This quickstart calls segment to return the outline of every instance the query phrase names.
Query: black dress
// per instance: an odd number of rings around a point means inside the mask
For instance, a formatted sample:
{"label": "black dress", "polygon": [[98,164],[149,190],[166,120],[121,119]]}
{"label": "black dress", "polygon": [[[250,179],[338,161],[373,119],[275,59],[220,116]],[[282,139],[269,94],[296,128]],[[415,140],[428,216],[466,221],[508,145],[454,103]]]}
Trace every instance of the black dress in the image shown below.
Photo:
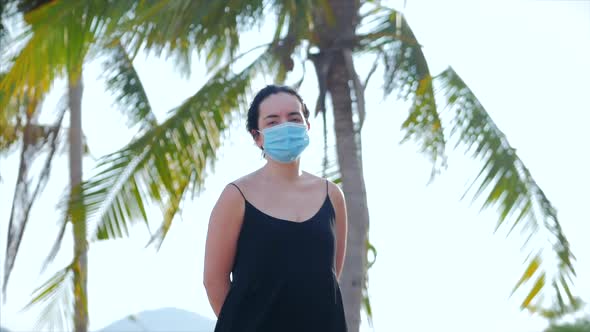
{"label": "black dress", "polygon": [[214,332],[347,332],[341,295],[335,272],[335,212],[327,192],[326,197],[319,211],[311,218],[302,222],[295,222],[277,218],[267,215],[248,202],[244,196],[245,208],[244,218],[237,245],[236,257],[232,270],[232,283],[217,320]]}

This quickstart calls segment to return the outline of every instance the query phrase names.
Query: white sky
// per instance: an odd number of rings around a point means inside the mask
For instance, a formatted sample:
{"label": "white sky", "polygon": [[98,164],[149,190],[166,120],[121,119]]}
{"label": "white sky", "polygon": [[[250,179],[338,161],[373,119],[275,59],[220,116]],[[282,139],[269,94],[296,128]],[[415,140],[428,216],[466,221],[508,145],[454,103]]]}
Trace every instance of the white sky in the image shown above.
{"label": "white sky", "polygon": [[[413,144],[397,145],[402,136],[399,130],[408,108],[390,98],[382,102],[381,77],[375,74],[368,90],[368,115],[363,138],[365,173],[371,219],[370,239],[378,249],[377,262],[370,272],[370,291],[374,314],[375,331],[493,331],[514,332],[541,331],[547,323],[518,309],[522,296],[508,297],[523,268],[523,255],[519,250],[522,240],[516,236],[505,239],[503,232],[492,234],[497,217],[494,208],[479,213],[480,203],[470,204],[470,197],[460,202],[461,195],[480,169],[481,164],[463,156],[463,149],[449,150],[449,169],[430,185],[426,186],[431,166]],[[588,94],[590,90],[590,1],[429,1],[409,0],[406,9],[407,18],[418,39],[423,45],[433,73],[438,73],[451,64],[476,94],[513,146],[558,211],[561,222],[577,257],[577,294],[590,302],[590,245],[587,240],[590,228],[586,206],[590,184],[588,149],[590,134],[586,126],[590,122]],[[203,251],[208,215],[218,195],[226,183],[262,165],[263,161],[244,129],[245,119],[235,123],[230,142],[223,147],[214,174],[206,181],[206,190],[199,198],[185,201],[182,218],[177,218],[160,252],[143,248],[149,237],[143,227],[136,227],[131,239],[91,244],[89,258],[89,280],[91,329],[95,330],[133,312],[170,306],[186,309],[213,318],[202,284]],[[16,331],[31,331],[37,311],[19,313],[33,290],[69,261],[71,244],[69,232],[56,262],[41,276],[38,271],[57,233],[55,205],[68,180],[66,159],[64,154],[55,163],[51,181],[33,212],[9,286],[7,303],[2,304],[1,325]],[[102,69],[96,63],[86,67],[83,124],[93,156],[99,156],[119,147],[132,136],[98,78]],[[192,80],[183,80],[167,60],[139,58],[136,64],[159,118],[202,85],[203,66],[195,62]],[[0,160],[4,182],[0,184],[0,246],[4,248],[18,159],[16,154]],[[317,170],[321,159],[321,121],[312,121],[312,145],[304,156],[306,169]],[[314,105],[316,92],[310,64],[302,92],[309,105]],[[47,100],[48,108],[55,106],[63,90],[54,92]],[[370,67],[373,58],[358,58],[359,71]],[[85,159],[86,175],[92,171],[92,159]],[[159,222],[158,210],[154,210],[153,221]],[[253,37],[246,48],[258,43]]]}

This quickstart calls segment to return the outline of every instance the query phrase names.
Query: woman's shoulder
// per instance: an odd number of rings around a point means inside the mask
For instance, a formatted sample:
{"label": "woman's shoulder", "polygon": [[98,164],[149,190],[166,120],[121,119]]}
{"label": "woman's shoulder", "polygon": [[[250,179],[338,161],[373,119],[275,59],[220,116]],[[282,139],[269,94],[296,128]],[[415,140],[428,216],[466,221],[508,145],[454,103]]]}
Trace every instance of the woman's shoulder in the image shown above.
{"label": "woman's shoulder", "polygon": [[249,186],[251,183],[255,182],[257,175],[258,171],[255,171],[248,174],[242,176],[233,180],[233,181],[228,182],[228,185],[232,184],[235,185],[239,187],[244,186]]}
{"label": "woman's shoulder", "polygon": [[[330,195],[335,194],[341,194],[341,190],[339,186],[335,182],[331,180],[314,174],[306,171],[301,172],[305,177],[304,182],[305,182],[304,186],[308,187],[327,186],[330,193]],[[241,189],[255,189],[260,183],[264,182],[262,177],[261,179],[260,169],[250,173],[235,179],[235,180],[228,182],[228,185],[236,186]]]}
{"label": "woman's shoulder", "polygon": [[329,190],[330,195],[336,194],[336,195],[341,192],[340,188],[335,182],[330,179],[313,174],[308,172],[304,172],[304,173],[310,182],[311,183],[323,183],[324,185],[328,187],[328,192]]}

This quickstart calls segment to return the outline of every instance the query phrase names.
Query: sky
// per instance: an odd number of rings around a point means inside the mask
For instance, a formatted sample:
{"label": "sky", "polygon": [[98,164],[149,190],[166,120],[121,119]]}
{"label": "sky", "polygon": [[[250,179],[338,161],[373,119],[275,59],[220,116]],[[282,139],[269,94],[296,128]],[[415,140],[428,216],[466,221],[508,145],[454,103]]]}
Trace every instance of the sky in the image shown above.
{"label": "sky", "polygon": [[[510,297],[510,292],[523,271],[524,254],[519,249],[523,239],[516,233],[509,237],[501,230],[493,234],[498,212],[493,208],[480,212],[481,200],[471,204],[471,196],[460,199],[481,168],[481,162],[464,155],[463,147],[448,146],[449,168],[428,185],[431,166],[414,143],[398,144],[404,134],[399,129],[407,114],[408,105],[393,98],[383,98],[380,75],[375,74],[367,89],[367,117],[363,133],[364,166],[371,223],[369,237],[379,253],[369,275],[369,289],[373,310],[373,329],[363,322],[363,331],[430,331],[535,332],[546,328],[547,322],[518,309],[523,295]],[[590,226],[587,209],[590,180],[588,151],[590,114],[587,96],[590,86],[590,1],[458,1],[408,0],[404,11],[435,75],[451,65],[472,89],[555,207],[577,260],[576,294],[590,302]],[[265,164],[245,129],[245,118],[235,120],[230,135],[220,151],[214,172],[208,178],[201,196],[183,201],[182,209],[160,251],[144,248],[149,236],[144,226],[134,227],[130,239],[91,244],[89,255],[89,302],[91,331],[137,311],[173,306],[214,318],[202,284],[204,244],[209,213],[225,184]],[[14,331],[30,331],[38,314],[36,310],[21,312],[32,291],[70,260],[72,242],[68,233],[56,261],[41,275],[40,267],[57,234],[56,203],[68,182],[66,154],[55,160],[53,175],[31,216],[1,312],[1,324]],[[84,113],[83,124],[92,156],[97,157],[120,147],[133,136],[104,88],[100,63],[90,63],[85,69]],[[164,119],[167,112],[203,85],[204,65],[195,60],[191,79],[181,77],[170,60],[139,56],[135,62],[157,117]],[[0,185],[0,246],[4,249],[18,160],[16,154],[0,159],[3,181]],[[311,119],[311,144],[303,157],[303,169],[318,172],[322,157],[321,119]],[[301,94],[313,106],[317,92],[310,64]],[[46,100],[47,109],[53,109],[64,92],[62,83]],[[358,57],[357,65],[363,77],[372,64],[372,58]],[[85,159],[85,174],[92,174],[93,158]],[[157,207],[150,212],[155,227],[160,219]],[[245,39],[255,46],[257,36],[255,32]],[[404,1],[392,1],[388,4],[401,9]],[[259,80],[253,90],[272,82]]]}

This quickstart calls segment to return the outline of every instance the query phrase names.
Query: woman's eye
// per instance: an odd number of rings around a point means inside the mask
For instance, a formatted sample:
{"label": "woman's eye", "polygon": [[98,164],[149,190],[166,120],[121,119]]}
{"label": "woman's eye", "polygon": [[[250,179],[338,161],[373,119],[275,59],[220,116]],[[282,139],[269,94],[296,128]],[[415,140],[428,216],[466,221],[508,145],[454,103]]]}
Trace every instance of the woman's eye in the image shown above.
{"label": "woman's eye", "polygon": [[301,122],[303,121],[299,118],[295,118],[290,120],[293,122]]}

